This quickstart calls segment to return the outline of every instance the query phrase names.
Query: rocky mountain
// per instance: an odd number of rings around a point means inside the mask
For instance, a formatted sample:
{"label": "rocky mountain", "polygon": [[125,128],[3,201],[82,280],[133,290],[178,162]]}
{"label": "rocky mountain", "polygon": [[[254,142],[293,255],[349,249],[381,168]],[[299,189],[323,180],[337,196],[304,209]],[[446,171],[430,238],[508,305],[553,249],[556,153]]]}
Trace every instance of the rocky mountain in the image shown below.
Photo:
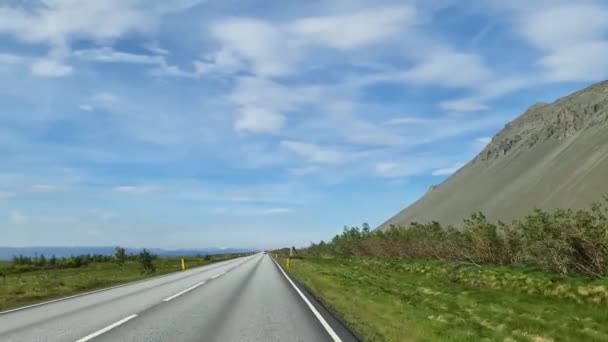
{"label": "rocky mountain", "polygon": [[535,208],[547,209],[562,208],[581,208],[601,200],[608,192],[608,81],[603,81],[549,104],[538,103],[532,106],[522,115],[508,124],[496,135],[481,153],[442,183],[432,188],[423,197],[388,220],[379,229],[383,229],[392,225],[406,225],[412,222],[437,221],[446,225],[458,225],[473,212],[481,211],[491,219],[507,221],[524,216]]}

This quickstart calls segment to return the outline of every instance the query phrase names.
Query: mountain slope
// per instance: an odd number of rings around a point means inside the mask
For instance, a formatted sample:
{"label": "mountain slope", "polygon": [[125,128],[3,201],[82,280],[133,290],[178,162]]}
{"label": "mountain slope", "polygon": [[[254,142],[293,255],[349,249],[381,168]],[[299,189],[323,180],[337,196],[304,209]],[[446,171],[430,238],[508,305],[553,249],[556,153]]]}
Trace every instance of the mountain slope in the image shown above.
{"label": "mountain slope", "polygon": [[580,208],[601,200],[603,195],[608,194],[608,81],[604,81],[549,104],[541,103],[533,105],[521,116],[510,123],[492,139],[491,143],[475,158],[441,184],[435,187],[416,202],[385,222],[379,229],[384,229],[392,225],[406,225],[412,222],[437,221],[446,225],[458,225],[473,212],[481,211],[491,219],[508,221],[525,215],[535,208],[547,209],[562,208]]}

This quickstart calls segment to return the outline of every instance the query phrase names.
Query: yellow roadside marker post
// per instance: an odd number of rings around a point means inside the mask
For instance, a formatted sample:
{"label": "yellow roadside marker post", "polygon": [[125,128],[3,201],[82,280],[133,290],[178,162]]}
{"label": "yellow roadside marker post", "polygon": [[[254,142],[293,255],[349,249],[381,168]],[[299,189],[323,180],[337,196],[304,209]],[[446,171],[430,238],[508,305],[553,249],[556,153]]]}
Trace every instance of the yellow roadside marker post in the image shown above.
{"label": "yellow roadside marker post", "polygon": [[288,269],[290,266],[290,257],[288,257],[287,260],[286,265]]}
{"label": "yellow roadside marker post", "polygon": [[181,258],[181,264],[182,270],[185,270],[185,262],[184,258]]}

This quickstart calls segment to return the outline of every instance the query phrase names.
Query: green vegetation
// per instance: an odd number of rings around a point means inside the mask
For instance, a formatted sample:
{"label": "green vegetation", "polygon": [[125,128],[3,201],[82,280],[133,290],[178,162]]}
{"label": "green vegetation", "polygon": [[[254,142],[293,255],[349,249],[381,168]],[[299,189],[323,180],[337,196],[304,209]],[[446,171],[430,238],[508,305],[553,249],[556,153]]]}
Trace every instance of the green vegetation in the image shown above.
{"label": "green vegetation", "polygon": [[359,257],[322,257],[306,256],[292,259],[288,271],[324,301],[328,307],[339,314],[356,332],[369,341],[473,341],[482,340],[519,341],[608,341],[608,280],[569,277],[522,268],[493,266],[478,267],[472,264],[456,264],[437,261]]}
{"label": "green vegetation", "polygon": [[[137,255],[130,255],[124,254],[117,249],[116,256],[92,255],[84,255],[61,258],[38,256],[33,258],[18,256],[11,261],[0,261],[0,310],[5,310],[11,308],[88,291],[173,272],[181,270],[181,257],[162,257],[158,258],[146,250]],[[227,254],[224,255],[185,257],[185,263],[188,268],[200,266],[241,256],[245,254]]]}
{"label": "green vegetation", "polygon": [[[291,261],[288,271],[311,290],[368,341],[462,341],[485,340],[520,341],[608,341],[608,196],[602,204],[596,204],[587,210],[557,210],[550,212],[536,210],[525,218],[508,223],[490,221],[481,213],[475,213],[459,228],[443,227],[437,222],[423,224],[413,223],[408,227],[393,227],[384,231],[371,231],[369,226],[347,228],[329,242],[321,242],[299,252]],[[283,263],[289,250],[279,250]]]}
{"label": "green vegetation", "polygon": [[608,196],[603,204],[595,204],[588,210],[565,210],[559,209],[552,212],[537,210],[521,220],[516,220],[509,224],[501,222],[495,223],[489,222],[482,213],[473,214],[460,229],[442,226],[436,222],[424,224],[412,223],[410,227],[393,227],[386,231],[370,231],[369,226],[348,228],[329,243],[322,242],[309,248],[308,253],[314,255],[361,256],[377,256],[464,262],[480,265],[521,265],[537,267],[547,271],[595,277],[608,276],[608,205]]}

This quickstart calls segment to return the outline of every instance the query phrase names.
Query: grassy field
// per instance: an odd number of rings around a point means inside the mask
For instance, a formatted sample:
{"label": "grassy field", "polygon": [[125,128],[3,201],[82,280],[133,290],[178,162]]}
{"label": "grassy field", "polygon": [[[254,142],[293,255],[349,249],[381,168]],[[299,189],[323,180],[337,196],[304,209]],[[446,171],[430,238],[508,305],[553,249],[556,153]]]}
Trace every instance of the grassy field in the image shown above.
{"label": "grassy field", "polygon": [[[21,273],[14,273],[14,268],[11,262],[5,261],[0,261],[0,274],[7,274],[4,278],[0,275],[0,310],[4,310],[51,299],[137,280],[178,271],[181,270],[181,259],[174,257],[163,257],[154,261],[156,272],[143,274],[140,270],[138,261],[127,261],[124,265],[120,266],[113,262],[107,262],[93,263],[77,268],[33,270]],[[236,257],[240,255],[219,255],[213,256],[208,260],[204,256],[186,258],[186,264],[188,268],[204,265]]]}
{"label": "grassy field", "polygon": [[[582,278],[569,278],[527,269],[499,267],[480,267],[461,264],[391,259],[353,258],[348,259],[330,258],[292,259],[288,271],[317,295],[333,310],[339,314],[355,331],[369,341],[608,341],[608,279],[593,280]],[[285,259],[279,258],[284,266]]]}

